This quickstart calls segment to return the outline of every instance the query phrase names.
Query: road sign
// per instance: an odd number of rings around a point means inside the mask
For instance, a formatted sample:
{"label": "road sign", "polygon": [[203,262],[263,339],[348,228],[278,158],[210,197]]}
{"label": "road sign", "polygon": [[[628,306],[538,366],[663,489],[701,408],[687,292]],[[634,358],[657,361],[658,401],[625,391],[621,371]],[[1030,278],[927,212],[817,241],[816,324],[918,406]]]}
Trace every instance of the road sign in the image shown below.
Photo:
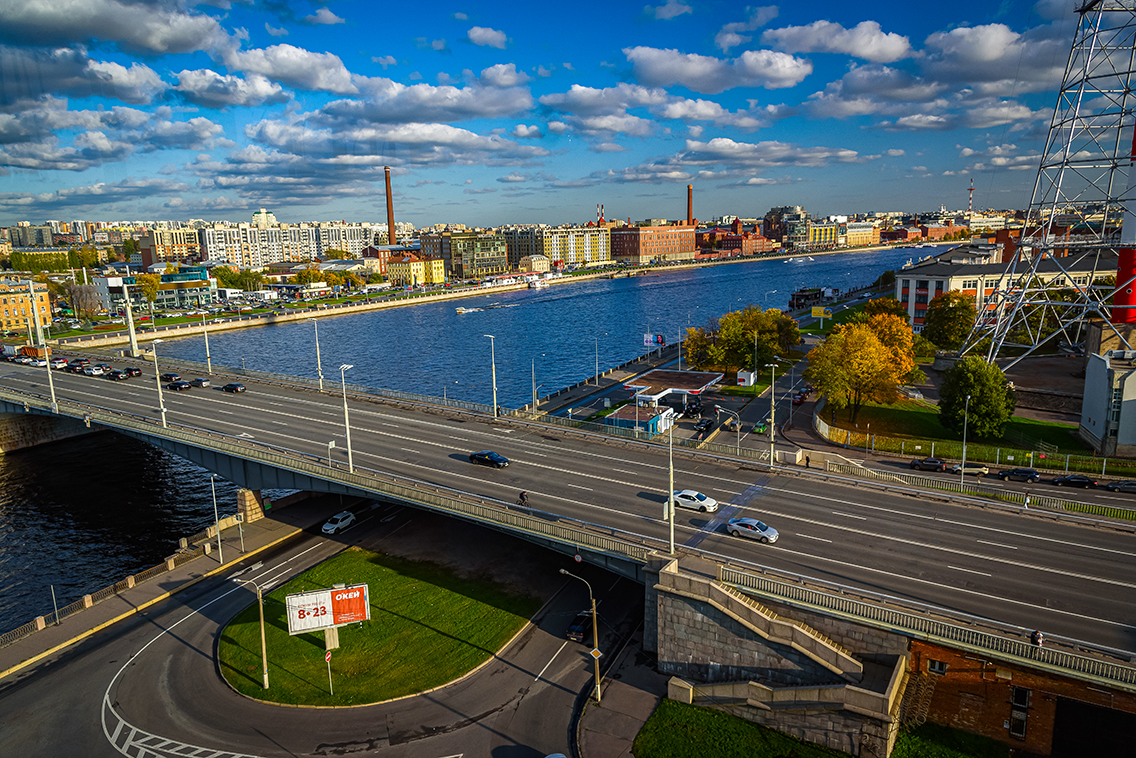
{"label": "road sign", "polygon": [[317,590],[309,592],[292,594],[286,597],[289,634],[294,635],[366,620],[370,620],[369,589],[367,584]]}
{"label": "road sign", "polygon": [[326,662],[330,662],[332,656],[332,652],[331,651],[327,651],[325,656],[325,660]]}
{"label": "road sign", "polygon": [[590,650],[590,655],[597,660],[602,656],[602,652],[597,649]]}
{"label": "road sign", "polygon": [[811,316],[815,318],[832,318],[832,308],[818,307],[815,306],[811,308]]}
{"label": "road sign", "polygon": [[574,555],[574,561],[578,563],[582,562],[582,556],[578,553]]}

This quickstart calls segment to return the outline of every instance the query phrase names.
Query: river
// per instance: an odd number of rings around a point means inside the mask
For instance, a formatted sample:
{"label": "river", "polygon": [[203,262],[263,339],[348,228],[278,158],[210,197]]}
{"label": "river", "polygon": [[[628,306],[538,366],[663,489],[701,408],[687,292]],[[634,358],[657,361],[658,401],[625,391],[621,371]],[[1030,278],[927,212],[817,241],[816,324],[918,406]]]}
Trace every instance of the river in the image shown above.
{"label": "river", "polygon": [[[725,313],[750,304],[784,308],[792,291],[809,286],[831,286],[844,290],[872,283],[884,270],[897,268],[914,255],[933,251],[907,249],[816,256],[812,259],[755,261],[616,279],[594,279],[549,287],[323,318],[318,322],[320,351],[325,379],[337,382],[340,364],[353,364],[346,377],[352,383],[491,404],[490,340],[485,335],[492,333],[500,404],[513,408],[531,401],[533,368],[542,395],[594,375],[597,357],[601,371],[644,353],[643,333],[662,334],[672,343],[687,326],[702,326]],[[159,562],[175,550],[178,538],[203,530],[214,519],[208,472],[170,453],[117,434],[99,433],[0,456],[0,632],[52,612],[51,586],[60,606]],[[214,366],[226,365],[286,374],[316,377],[315,324],[298,322],[212,334],[209,341]],[[203,337],[164,340],[159,355],[204,362]],[[217,498],[223,512],[235,512],[236,485],[217,479]],[[479,312],[457,314],[456,307],[492,307]]]}

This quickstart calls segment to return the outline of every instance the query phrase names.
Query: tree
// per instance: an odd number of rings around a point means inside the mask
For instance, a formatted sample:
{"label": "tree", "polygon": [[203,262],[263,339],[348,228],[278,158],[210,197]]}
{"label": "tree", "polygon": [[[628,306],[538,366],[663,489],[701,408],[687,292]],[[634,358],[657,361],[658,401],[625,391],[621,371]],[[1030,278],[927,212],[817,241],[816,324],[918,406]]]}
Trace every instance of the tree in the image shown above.
{"label": "tree", "polygon": [[90,321],[100,309],[100,305],[97,288],[93,285],[82,285],[68,282],[65,289],[67,300],[75,316]]}
{"label": "tree", "polygon": [[800,335],[796,322],[777,309],[764,310],[750,305],[742,310],[725,314],[705,329],[688,330],[688,340],[694,343],[688,347],[689,365],[695,368],[719,366],[728,371],[732,368],[760,368],[777,356],[787,356],[790,349],[799,343]]}
{"label": "tree", "polygon": [[131,256],[138,252],[138,248],[134,240],[128,238],[123,240],[122,247],[122,254],[125,260],[129,262]]}
{"label": "tree", "polygon": [[884,297],[871,299],[865,303],[863,312],[870,317],[883,314],[890,314],[901,317],[905,322],[909,322],[909,317],[907,309],[905,305],[893,297]]}
{"label": "tree", "polygon": [[851,324],[842,326],[809,353],[810,365],[804,376],[824,393],[833,409],[849,408],[854,424],[864,403],[870,401],[890,403],[898,399],[898,386],[903,378],[897,369],[892,352],[867,324]]}
{"label": "tree", "polygon": [[351,257],[350,253],[344,250],[334,249],[329,249],[324,252],[322,258],[325,260],[337,260],[350,259]]}
{"label": "tree", "polygon": [[151,319],[153,319],[154,305],[160,288],[161,276],[157,274],[139,274],[135,276],[135,282],[143,296],[149,303]]}
{"label": "tree", "polygon": [[935,297],[929,305],[924,318],[924,327],[921,334],[941,349],[959,350],[974,325],[976,314],[973,298],[956,290],[951,290]]}
{"label": "tree", "polygon": [[[1011,418],[1016,405],[1014,394],[1006,380],[1003,371],[995,364],[990,364],[978,356],[966,356],[945,372],[940,390],[939,417],[943,426],[962,435],[965,420],[968,434],[976,437],[996,439],[1002,436],[1005,426]],[[968,411],[966,398],[971,397]]]}
{"label": "tree", "polygon": [[868,322],[868,326],[890,353],[897,375],[902,382],[907,382],[910,374],[915,367],[913,345],[913,333],[905,318],[890,314],[880,314],[872,317]]}

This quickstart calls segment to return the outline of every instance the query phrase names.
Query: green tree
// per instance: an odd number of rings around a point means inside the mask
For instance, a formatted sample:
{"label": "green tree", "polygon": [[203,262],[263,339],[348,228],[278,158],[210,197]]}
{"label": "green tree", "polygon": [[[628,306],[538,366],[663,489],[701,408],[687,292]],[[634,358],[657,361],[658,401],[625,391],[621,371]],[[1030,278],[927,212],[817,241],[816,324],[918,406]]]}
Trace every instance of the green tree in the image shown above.
{"label": "green tree", "polygon": [[[1000,438],[1015,409],[1016,400],[1002,370],[995,364],[991,364],[977,356],[967,356],[960,359],[944,373],[939,402],[939,418],[943,426],[962,435],[965,420],[968,435],[983,438],[995,439]],[[970,395],[969,410],[966,403]]]}
{"label": "green tree", "polygon": [[161,279],[160,274],[139,274],[135,276],[135,285],[149,304],[150,315],[152,321],[154,312],[154,304],[157,298],[160,287]]}
{"label": "green tree", "polygon": [[898,387],[903,378],[895,364],[893,353],[869,326],[864,324],[842,325],[808,354],[810,365],[804,374],[820,391],[824,392],[831,407],[835,409],[849,408],[851,421],[855,423],[864,404],[869,401],[889,403],[898,400]]}
{"label": "green tree", "polygon": [[884,297],[880,298],[874,298],[866,302],[864,308],[863,312],[870,317],[883,314],[890,314],[902,318],[905,322],[909,322],[909,315],[905,305],[893,297]]}
{"label": "green tree", "polygon": [[956,290],[951,290],[935,297],[929,305],[924,318],[924,327],[922,331],[923,336],[941,349],[959,350],[974,325],[976,314],[973,298]]}
{"label": "green tree", "polygon": [[337,260],[350,259],[351,257],[350,253],[344,250],[334,249],[329,249],[324,252],[322,258],[325,260]]}

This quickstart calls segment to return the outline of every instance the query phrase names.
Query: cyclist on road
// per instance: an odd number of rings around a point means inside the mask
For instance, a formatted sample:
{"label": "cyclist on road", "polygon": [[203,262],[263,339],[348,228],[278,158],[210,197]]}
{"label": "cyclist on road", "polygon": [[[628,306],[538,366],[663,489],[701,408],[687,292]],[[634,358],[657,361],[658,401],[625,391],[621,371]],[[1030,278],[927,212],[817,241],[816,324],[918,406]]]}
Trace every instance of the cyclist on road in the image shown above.
{"label": "cyclist on road", "polygon": [[528,502],[528,495],[526,491],[521,491],[519,498],[519,504],[523,506],[527,506]]}

